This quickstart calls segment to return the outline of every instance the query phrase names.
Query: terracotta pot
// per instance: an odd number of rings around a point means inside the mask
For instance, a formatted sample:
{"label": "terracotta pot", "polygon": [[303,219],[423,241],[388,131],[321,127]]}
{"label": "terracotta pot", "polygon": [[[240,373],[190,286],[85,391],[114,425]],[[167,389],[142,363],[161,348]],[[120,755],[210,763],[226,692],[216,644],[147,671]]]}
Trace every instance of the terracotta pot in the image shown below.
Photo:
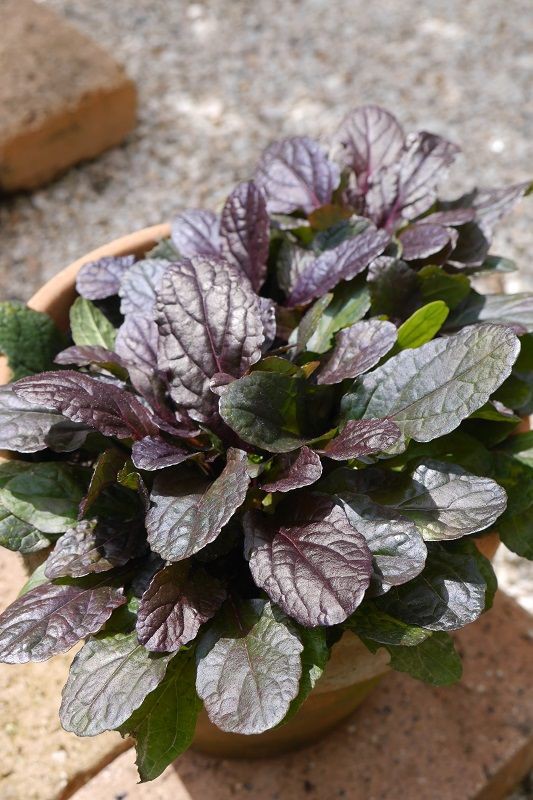
{"label": "terracotta pot", "polygon": [[[321,679],[297,715],[286,724],[258,736],[246,736],[224,733],[210,722],[205,711],[200,714],[193,747],[204,752],[225,757],[243,757],[266,756],[302,746],[319,738],[351,714],[371,690],[389,670],[387,663],[388,656],[383,649],[375,655],[371,654],[354,634],[347,632],[333,648],[331,658]],[[32,297],[28,304],[31,308],[48,313],[62,330],[67,330],[69,309],[76,296],[75,287],[76,275],[83,264],[107,256],[135,255],[140,256],[149,250],[161,239],[169,235],[169,224],[161,224],[118,239],[93,251],[71,264],[48,282]],[[498,533],[494,532],[477,538],[476,544],[487,557],[493,558],[499,543]],[[9,381],[9,374],[5,364],[0,364],[0,384]],[[526,431],[530,426],[524,421]]]}

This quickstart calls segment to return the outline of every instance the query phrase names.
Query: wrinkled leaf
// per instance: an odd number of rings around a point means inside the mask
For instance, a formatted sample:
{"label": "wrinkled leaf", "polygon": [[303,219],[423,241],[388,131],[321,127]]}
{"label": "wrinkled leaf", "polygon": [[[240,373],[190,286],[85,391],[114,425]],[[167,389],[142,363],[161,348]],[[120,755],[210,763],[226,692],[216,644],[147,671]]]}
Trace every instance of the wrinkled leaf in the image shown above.
{"label": "wrinkled leaf", "polygon": [[375,366],[384,355],[392,348],[396,340],[397,333],[396,328],[392,323],[373,319],[362,321],[340,331],[336,336],[335,346],[322,364],[317,377],[318,383],[325,384],[339,383],[348,378],[354,378]]}
{"label": "wrinkled leaf", "polygon": [[338,154],[342,164],[355,170],[359,186],[364,190],[370,177],[382,168],[393,164],[400,154],[404,143],[404,133],[401,126],[393,115],[378,106],[368,105],[357,108],[348,114],[339,127],[333,137],[333,150]]}
{"label": "wrinkled leaf", "polygon": [[127,458],[127,453],[114,448],[108,448],[99,455],[96,461],[87,492],[85,496],[80,504],[79,513],[80,518],[86,516],[87,512],[104,490],[107,487],[116,483],[118,473],[123,466]]}
{"label": "wrinkled leaf", "polygon": [[287,492],[310,485],[317,481],[322,473],[322,467],[320,457],[306,446],[287,454],[280,455],[261,481],[260,485],[263,490],[269,492]]}
{"label": "wrinkled leaf", "polygon": [[0,302],[0,352],[6,356],[12,380],[51,368],[54,357],[63,345],[63,338],[52,320],[47,314],[33,310],[20,303],[14,302]]}
{"label": "wrinkled leaf", "polygon": [[450,233],[446,228],[440,225],[427,223],[424,221],[409,226],[400,234],[399,238],[402,245],[402,258],[407,261],[425,259],[442,251],[450,242]]}
{"label": "wrinkled leaf", "polygon": [[121,299],[120,308],[121,312],[125,317],[129,314],[140,314],[152,317],[157,295],[163,276],[170,263],[162,259],[145,259],[138,262],[126,272],[120,283],[119,295]]}
{"label": "wrinkled leaf", "polygon": [[400,429],[391,419],[365,419],[363,420],[349,420],[340,433],[328,442],[321,451],[326,456],[335,460],[346,460],[354,458],[362,458],[368,455],[387,451],[396,443],[400,436]]}
{"label": "wrinkled leaf", "polygon": [[211,256],[215,257],[219,255],[219,219],[213,212],[200,210],[190,210],[179,215],[172,221],[172,241],[181,256],[188,258],[198,255]]}
{"label": "wrinkled leaf", "polygon": [[132,450],[132,460],[134,465],[139,469],[152,471],[178,465],[195,454],[181,446],[168,442],[161,437],[151,436],[142,439],[134,444]]}
{"label": "wrinkled leaf", "polygon": [[409,647],[418,645],[432,635],[430,631],[406,623],[389,615],[371,602],[366,602],[356,610],[356,612],[347,619],[344,626],[365,640],[369,640],[380,644]]}
{"label": "wrinkled leaf", "polygon": [[221,215],[220,236],[222,253],[230,263],[242,270],[248,277],[255,291],[259,291],[266,278],[269,247],[269,220],[264,197],[252,181],[239,184],[227,199]]}
{"label": "wrinkled leaf", "polygon": [[151,317],[139,314],[129,314],[117,332],[115,351],[127,366],[131,382],[136,389],[143,395],[149,395],[153,393],[153,383],[157,370],[158,327]]}
{"label": "wrinkled leaf", "polygon": [[96,261],[86,263],[81,267],[76,278],[76,289],[81,296],[89,300],[99,300],[114,296],[118,293],[122,277],[135,262],[135,256],[129,255],[118,257],[105,257]]}
{"label": "wrinkled leaf", "polygon": [[41,532],[31,525],[17,518],[6,509],[0,507],[0,545],[10,550],[25,554],[37,552],[46,548],[50,545],[50,540]]}

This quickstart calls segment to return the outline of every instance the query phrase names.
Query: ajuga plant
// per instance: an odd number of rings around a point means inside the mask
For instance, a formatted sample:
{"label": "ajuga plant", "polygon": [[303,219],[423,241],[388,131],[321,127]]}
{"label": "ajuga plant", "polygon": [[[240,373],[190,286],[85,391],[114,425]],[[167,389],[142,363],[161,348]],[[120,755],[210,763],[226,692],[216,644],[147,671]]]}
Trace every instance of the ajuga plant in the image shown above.
{"label": "ajuga plant", "polygon": [[0,660],[10,663],[41,661],[85,641],[72,664],[60,711],[62,726],[84,737],[112,729],[136,738],[141,779],[151,779],[192,742],[196,717],[203,703],[211,721],[224,731],[256,735],[283,723],[297,712],[325,668],[332,648],[347,629],[356,633],[372,653],[385,647],[392,667],[439,686],[460,679],[461,664],[450,633],[476,620],[491,605],[497,584],[491,565],[476,546],[476,537],[497,527],[504,544],[525,557],[533,556],[533,433],[513,435],[521,418],[533,409],[533,295],[484,295],[472,287],[472,277],[514,270],[511,260],[489,253],[494,226],[531,187],[527,183],[496,190],[473,190],[454,200],[440,200],[436,188],[459,152],[454,144],[428,132],[406,135],[392,114],[371,105],[349,114],[326,147],[307,137],[286,138],[265,150],[253,179],[234,188],[219,214],[194,209],[174,219],[170,236],[143,257],[106,258],[85,265],[79,273],[68,335],[57,331],[49,317],[10,303],[0,307],[0,343],[14,378],[0,393],[0,447],[13,452],[0,467],[0,541],[8,549],[46,556],[16,601],[0,616]]}

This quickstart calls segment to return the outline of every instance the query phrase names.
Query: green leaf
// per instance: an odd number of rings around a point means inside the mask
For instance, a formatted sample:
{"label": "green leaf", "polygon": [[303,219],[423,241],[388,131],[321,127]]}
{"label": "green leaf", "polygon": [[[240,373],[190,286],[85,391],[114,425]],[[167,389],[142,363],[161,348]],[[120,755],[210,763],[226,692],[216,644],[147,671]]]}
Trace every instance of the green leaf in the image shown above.
{"label": "green leaf", "polygon": [[492,476],[505,490],[507,494],[507,506],[505,518],[520,514],[533,505],[533,468],[506,453],[495,451],[493,455]]}
{"label": "green leaf", "polygon": [[179,259],[179,253],[173,244],[171,238],[164,238],[159,241],[152,249],[145,254],[145,259],[163,259],[172,262]]}
{"label": "green leaf", "polygon": [[259,371],[250,374],[229,384],[220,401],[219,411],[224,420],[244,441],[274,453],[288,452],[298,448],[327,430],[333,395],[331,388],[326,386],[313,386],[304,379],[280,374]]}
{"label": "green leaf", "polygon": [[[384,645],[390,654],[390,666],[397,671],[407,673],[412,677],[435,686],[445,686],[453,684],[461,678],[462,672],[461,658],[455,649],[453,641],[449,635],[443,632],[434,632],[429,638],[414,646],[400,646]],[[372,652],[376,652],[379,646],[367,640],[363,640]]]}
{"label": "green leaf", "polygon": [[491,395],[509,375],[519,351],[519,340],[510,329],[497,325],[484,325],[466,329],[453,336],[433,340],[416,349],[404,350],[373,371],[354,381],[353,390],[344,396],[341,407],[344,420],[352,419],[390,417],[397,423],[405,439],[413,438],[417,441],[429,441],[452,431],[467,417],[486,403]]}
{"label": "green leaf", "polygon": [[371,264],[368,274],[368,284],[371,296],[372,315],[386,315],[391,318],[405,318],[412,308],[417,285],[417,273],[403,261],[387,256],[380,256]]}
{"label": "green leaf", "polygon": [[9,512],[7,509],[0,507],[0,545],[10,550],[19,552],[23,554],[33,553],[50,546],[50,540],[39,531],[31,525],[19,519]]}
{"label": "green leaf", "polygon": [[373,602],[367,601],[361,606],[344,622],[344,627],[351,630],[363,639],[386,645],[403,646],[411,647],[419,644],[432,635],[430,631],[404,622],[393,617],[377,607]]}
{"label": "green leaf", "polygon": [[45,533],[55,534],[65,532],[77,519],[79,504],[83,496],[83,488],[79,479],[79,473],[70,466],[62,463],[43,462],[32,464],[30,468],[11,478],[0,490],[0,504],[18,518]]}
{"label": "green leaf", "polygon": [[533,510],[530,506],[526,511],[512,515],[505,515],[500,522],[498,526],[501,540],[507,548],[521,557],[533,560],[533,527],[532,522]]}
{"label": "green leaf", "polygon": [[481,266],[475,271],[480,273],[487,272],[509,273],[517,271],[517,265],[513,260],[497,255],[488,255]]}
{"label": "green leaf", "polygon": [[331,654],[327,641],[325,627],[313,628],[305,628],[300,625],[296,626],[304,649],[301,654],[302,670],[298,694],[291,703],[288,711],[281,724],[284,724],[296,714],[311,692],[324,671]]}
{"label": "green leaf", "polygon": [[35,311],[20,303],[8,302],[0,302],[0,352],[7,357],[13,380],[17,380],[22,377],[42,372],[53,368],[53,360],[55,356],[64,345],[63,338],[52,320],[47,314]]}
{"label": "green leaf", "polygon": [[142,704],[120,728],[121,735],[130,734],[136,739],[136,761],[141,781],[151,781],[158,777],[170,763],[189,747],[193,740],[197,717],[202,705],[196,693],[195,686],[196,671],[194,649],[180,652],[170,661],[164,678],[157,688],[146,697]]}
{"label": "green leaf", "polygon": [[162,656],[150,653],[138,643],[135,632],[127,634],[102,635],[89,639],[73,661],[68,680],[63,691],[60,713],[60,718],[63,728],[80,736],[93,736],[108,730],[118,729],[142,704],[146,698],[163,680],[171,655]]}
{"label": "green leaf", "polygon": [[333,298],[333,293],[327,293],[313,304],[303,317],[296,331],[296,353],[299,353],[306,349],[308,342],[316,331],[319,322],[324,312],[330,304]]}
{"label": "green leaf", "polygon": [[105,488],[117,482],[117,476],[119,472],[124,466],[127,457],[127,453],[116,448],[110,447],[100,454],[95,464],[87,492],[81,503],[79,511],[81,517],[86,516],[87,512]]}
{"label": "green leaf", "polygon": [[470,281],[464,274],[456,274],[452,275],[447,273],[440,267],[431,265],[422,268],[418,274],[419,287],[422,297],[426,303],[440,300],[444,302],[449,309],[455,309],[466,297],[470,291]]}
{"label": "green leaf", "polygon": [[397,335],[397,343],[394,352],[401,350],[413,348],[417,348],[433,339],[444,323],[448,315],[449,311],[445,303],[439,300],[428,304],[420,308],[416,311],[399,327]]}
{"label": "green leaf", "polygon": [[37,567],[32,573],[20,591],[17,597],[21,597],[34,589],[49,582],[49,580],[45,574],[46,565],[46,561],[45,561]]}
{"label": "green leaf", "polygon": [[370,293],[367,285],[361,285],[361,281],[357,278],[351,281],[342,283],[334,290],[333,299],[319,318],[314,332],[307,341],[307,349],[316,353],[326,352],[331,347],[334,335],[340,330],[349,326],[362,319],[370,307]]}
{"label": "green leaf", "polygon": [[70,321],[72,337],[75,344],[79,346],[90,345],[100,346],[113,351],[116,337],[116,331],[113,325],[94,303],[82,297],[78,297],[70,309]]}
{"label": "green leaf", "polygon": [[[528,431],[510,437],[504,444],[501,449],[508,454],[512,455],[514,459],[533,469],[533,431]],[[533,480],[533,472],[531,477]]]}

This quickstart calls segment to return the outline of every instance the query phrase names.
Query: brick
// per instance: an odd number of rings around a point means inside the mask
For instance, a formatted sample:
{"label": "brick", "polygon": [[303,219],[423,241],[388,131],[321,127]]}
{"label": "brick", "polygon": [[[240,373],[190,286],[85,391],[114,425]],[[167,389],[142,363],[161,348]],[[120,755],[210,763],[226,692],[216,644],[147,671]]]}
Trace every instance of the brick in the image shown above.
{"label": "brick", "polygon": [[2,113],[0,124],[0,189],[4,191],[31,189],[43,184],[82,159],[93,158],[109,147],[119,144],[135,124],[136,108],[136,88],[121,67],[102,49],[50,10],[29,0],[0,0],[0,106]]}
{"label": "brick", "polygon": [[398,673],[389,674],[349,721],[318,744],[296,753],[268,760],[219,760],[188,751],[155,782],[138,786],[133,752],[126,752],[74,795],[74,800],[91,800],[121,796],[134,800],[190,800],[200,798],[223,800],[329,798],[352,800],[460,800],[502,800],[533,764],[533,693],[531,689],[532,637],[533,618],[507,597],[500,595],[491,611],[456,637],[466,665],[461,683],[449,688],[432,688]]}

